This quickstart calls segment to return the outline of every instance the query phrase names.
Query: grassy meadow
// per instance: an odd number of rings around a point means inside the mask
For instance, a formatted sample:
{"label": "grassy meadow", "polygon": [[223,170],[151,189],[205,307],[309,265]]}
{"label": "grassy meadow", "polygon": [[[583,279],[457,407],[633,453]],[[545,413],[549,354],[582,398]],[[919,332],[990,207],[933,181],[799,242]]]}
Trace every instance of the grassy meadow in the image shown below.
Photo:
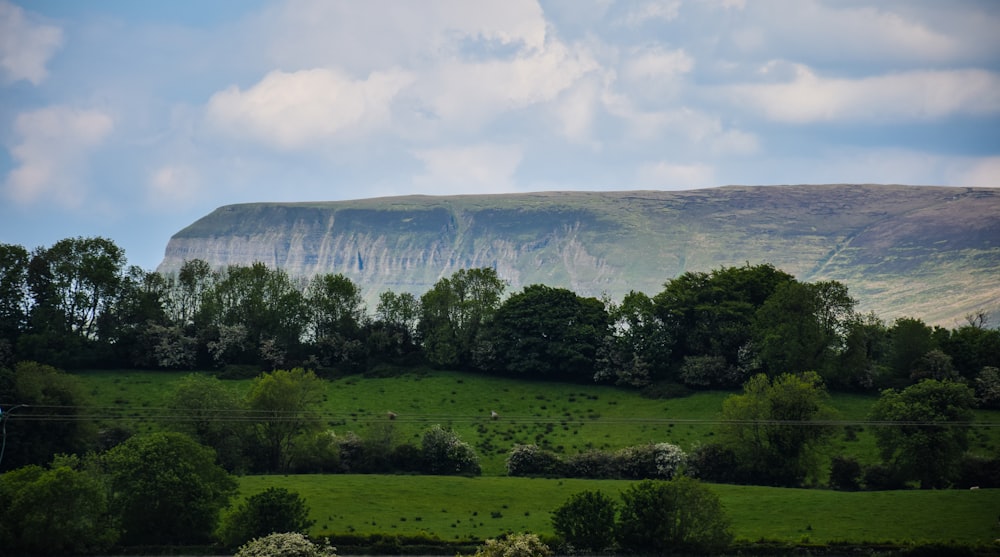
{"label": "grassy meadow", "polygon": [[[612,449],[649,442],[672,442],[685,449],[713,440],[724,398],[732,392],[706,391],[669,399],[646,398],[633,391],[607,386],[530,382],[445,371],[417,371],[389,377],[349,376],[331,380],[320,414],[337,434],[353,431],[362,436],[372,429],[391,427],[397,442],[419,443],[423,431],[434,424],[451,427],[479,452],[484,476],[475,478],[396,475],[313,475],[249,476],[241,478],[241,496],[246,497],[274,485],[302,493],[311,508],[315,534],[422,534],[446,541],[480,540],[509,530],[552,534],[549,513],[574,492],[595,488],[616,496],[629,482],[604,480],[505,478],[505,456],[515,443],[534,443],[567,455],[593,448]],[[711,485],[725,503],[737,539],[751,542],[761,540],[806,544],[889,542],[950,542],[985,544],[1000,537],[1000,490],[895,491],[846,493],[820,489],[785,489],[751,486]],[[172,417],[164,408],[175,383],[184,372],[94,371],[81,373],[97,417],[107,425],[126,425],[137,431],[155,430]],[[835,436],[828,452],[850,455],[865,463],[878,461],[873,435],[862,425],[854,425]],[[1000,446],[1000,412],[979,411],[977,420],[994,425],[972,429],[972,448],[983,454],[995,454]],[[835,393],[829,401],[844,421],[863,421],[877,396]],[[226,381],[236,392],[247,392],[251,380]],[[499,414],[497,421],[490,418],[491,410]],[[389,421],[390,410],[398,417]]]}

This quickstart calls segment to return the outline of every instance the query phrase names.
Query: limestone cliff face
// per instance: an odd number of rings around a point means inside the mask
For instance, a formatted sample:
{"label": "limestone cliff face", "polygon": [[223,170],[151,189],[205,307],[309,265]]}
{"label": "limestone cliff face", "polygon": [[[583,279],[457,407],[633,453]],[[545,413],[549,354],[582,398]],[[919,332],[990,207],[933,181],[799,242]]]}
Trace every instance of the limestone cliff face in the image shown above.
{"label": "limestone cliff face", "polygon": [[907,314],[950,326],[964,315],[977,309],[1000,310],[1000,190],[984,189],[841,185],[837,186],[736,187],[678,192],[557,192],[530,194],[430,197],[418,196],[321,203],[263,203],[223,206],[170,238],[159,272],[173,272],[187,259],[202,258],[217,267],[259,261],[297,276],[340,272],[362,287],[370,305],[382,290],[423,294],[439,279],[463,268],[493,266],[514,291],[533,283],[567,287],[582,295],[609,295],[618,301],[629,289],[655,295],[666,281],[685,271],[707,271],[721,267],[768,262],[805,280],[836,279],[847,284],[864,309],[872,309],[885,318]]}

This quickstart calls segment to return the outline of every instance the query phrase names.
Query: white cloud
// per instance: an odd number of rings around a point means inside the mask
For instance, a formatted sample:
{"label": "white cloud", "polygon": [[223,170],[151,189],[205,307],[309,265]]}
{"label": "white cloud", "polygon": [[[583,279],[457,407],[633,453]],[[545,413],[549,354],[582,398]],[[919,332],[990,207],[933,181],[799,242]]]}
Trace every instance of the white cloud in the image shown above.
{"label": "white cloud", "polygon": [[0,69],[6,81],[11,82],[26,80],[37,86],[47,77],[46,63],[62,43],[62,32],[60,28],[35,22],[19,7],[8,2],[0,0]]}
{"label": "white cloud", "polygon": [[631,5],[629,10],[619,23],[629,26],[638,26],[648,22],[657,20],[669,22],[677,19],[681,2],[678,0],[651,0],[639,4]]}
{"label": "white cloud", "polygon": [[1000,156],[994,156],[975,159],[966,162],[950,173],[951,181],[951,185],[973,187],[1000,187]]}
{"label": "white cloud", "polygon": [[106,113],[96,110],[80,110],[64,106],[54,106],[20,114],[15,120],[14,129],[19,142],[10,150],[16,165],[6,178],[4,185],[7,195],[18,204],[27,205],[40,200],[68,207],[77,207],[82,201],[85,189],[80,177],[86,166],[86,155],[108,136],[114,127],[113,119]]}
{"label": "white cloud", "polygon": [[201,184],[198,171],[189,165],[181,164],[159,166],[150,173],[147,183],[147,203],[151,206],[161,209],[179,206],[187,206],[197,199]]}
{"label": "white cloud", "polygon": [[219,130],[234,137],[245,137],[283,149],[296,149],[346,133],[367,131],[387,126],[390,120],[390,102],[413,79],[408,73],[400,71],[374,72],[364,80],[355,80],[338,71],[327,69],[314,69],[295,72],[272,71],[256,84],[245,91],[233,86],[212,96],[207,105],[207,120]]}
{"label": "white cloud", "polygon": [[420,193],[435,194],[454,194],[488,192],[494,193],[515,191],[513,177],[523,157],[520,147],[505,145],[482,144],[482,145],[428,149],[414,151],[414,155],[424,163],[425,173],[414,177],[414,184]]}
{"label": "white cloud", "polygon": [[635,81],[667,78],[671,78],[690,72],[694,66],[694,60],[682,49],[668,50],[659,45],[652,45],[633,49],[630,54],[623,63],[623,77]]}
{"label": "white cloud", "polygon": [[932,120],[958,114],[965,115],[994,114],[1000,112],[1000,75],[979,69],[936,71],[913,71],[856,79],[832,78],[821,77],[804,65],[794,65],[794,78],[785,82],[736,85],[723,89],[730,103],[759,111],[768,119],[792,123],[851,121],[887,122]]}
{"label": "white cloud", "polygon": [[713,167],[702,163],[678,164],[662,161],[642,164],[637,171],[636,180],[640,187],[650,189],[669,190],[708,187],[715,186],[715,173]]}

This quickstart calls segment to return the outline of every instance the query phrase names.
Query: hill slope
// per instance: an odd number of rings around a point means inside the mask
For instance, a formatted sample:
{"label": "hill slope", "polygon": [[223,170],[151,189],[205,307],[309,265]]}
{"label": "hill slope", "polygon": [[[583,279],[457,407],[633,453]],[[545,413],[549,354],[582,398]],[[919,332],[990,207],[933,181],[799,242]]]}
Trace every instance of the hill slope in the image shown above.
{"label": "hill slope", "polygon": [[806,281],[833,279],[846,283],[864,310],[873,310],[886,319],[904,315],[951,327],[973,310],[1000,311],[1000,189],[865,185],[731,187],[686,191],[574,192],[429,197],[415,196],[309,203],[258,203],[223,206],[172,236],[158,271],[176,271],[185,259],[200,258],[217,267],[260,261],[303,277],[322,272],[342,273],[362,287],[369,302],[385,289],[421,295],[440,278],[462,268],[492,266],[511,283],[511,292],[533,283],[567,287],[585,296],[607,293],[617,300],[630,290],[657,294],[665,281],[681,273],[768,262]]}

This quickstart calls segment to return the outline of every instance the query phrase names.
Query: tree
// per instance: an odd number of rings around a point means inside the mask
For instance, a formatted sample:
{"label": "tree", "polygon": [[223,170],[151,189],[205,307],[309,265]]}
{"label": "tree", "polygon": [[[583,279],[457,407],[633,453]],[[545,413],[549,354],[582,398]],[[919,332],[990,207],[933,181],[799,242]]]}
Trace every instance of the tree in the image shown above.
{"label": "tree", "polygon": [[945,487],[956,476],[959,460],[968,447],[967,429],[966,424],[972,420],[975,403],[974,392],[967,386],[956,382],[927,379],[899,391],[886,389],[872,408],[869,419],[877,423],[874,429],[877,444],[884,462],[906,479],[918,480],[922,489]]}
{"label": "tree", "polygon": [[361,329],[366,319],[365,310],[360,288],[342,274],[322,274],[313,277],[306,288],[305,301],[309,316],[309,335],[319,353],[321,363],[325,365],[354,362],[356,364],[363,362],[362,355]]}
{"label": "tree", "polygon": [[12,469],[28,464],[42,464],[50,462],[54,455],[61,453],[83,453],[94,445],[97,438],[97,429],[85,412],[89,399],[79,378],[65,373],[53,367],[32,362],[18,362],[14,370],[0,370],[0,400],[14,402],[18,408],[5,407],[3,419],[6,424],[5,449],[0,469]]}
{"label": "tree", "polygon": [[276,532],[295,532],[306,534],[308,529],[315,522],[309,519],[309,509],[304,500],[298,493],[283,488],[269,487],[264,491],[251,496],[240,503],[238,507],[223,517],[219,536],[226,547],[238,547],[255,538],[263,537]]}
{"label": "tree", "polygon": [[933,330],[921,320],[912,318],[899,318],[893,324],[889,331],[889,346],[888,363],[894,377],[903,384],[907,384],[914,365],[919,358],[936,347],[933,338]]}
{"label": "tree", "polygon": [[682,476],[666,482],[649,480],[632,485],[622,493],[622,502],[617,529],[617,540],[622,550],[637,554],[678,554],[722,551],[733,539],[729,529],[729,522],[718,496],[696,480]]}
{"label": "tree", "polygon": [[303,534],[296,532],[289,533],[274,533],[251,541],[239,548],[234,557],[336,557],[335,548],[331,547],[327,541],[325,545],[319,545],[311,541]]}
{"label": "tree", "polygon": [[644,294],[633,291],[624,297],[620,305],[609,304],[608,312],[611,323],[611,333],[606,337],[602,348],[595,380],[601,381],[614,379],[615,384],[642,387],[663,376],[669,362],[670,342],[665,333],[665,329],[655,314],[654,301]]}
{"label": "tree", "polygon": [[110,507],[122,530],[121,543],[125,545],[177,545],[206,543],[212,539],[220,513],[237,490],[237,483],[216,461],[214,452],[181,433],[167,432],[134,436],[103,455],[102,463],[107,473],[111,496]]}
{"label": "tree", "polygon": [[[655,313],[665,329],[664,336],[671,342],[669,353],[674,368],[679,367],[687,356],[721,356],[731,368],[740,368],[743,363],[741,354],[751,342],[751,325],[755,313],[776,290],[781,285],[795,280],[792,276],[768,264],[752,265],[748,264],[742,267],[723,267],[710,273],[687,272],[665,283],[663,291],[654,297]],[[729,374],[737,378],[740,373]]]}
{"label": "tree", "polygon": [[0,340],[6,340],[13,347],[16,343],[16,339],[24,330],[27,324],[27,318],[30,302],[27,279],[28,274],[29,254],[27,250],[19,245],[0,243]]}
{"label": "tree", "polygon": [[442,278],[420,298],[421,314],[419,327],[423,340],[425,354],[429,361],[440,366],[470,365],[480,331],[489,321],[498,307],[506,285],[493,268],[462,269],[452,274],[450,278]]}
{"label": "tree", "polygon": [[836,282],[802,283],[791,281],[779,286],[754,315],[752,328],[754,345],[758,351],[758,355],[769,373],[790,372],[796,373],[813,370],[824,372],[833,367],[834,359],[842,347],[844,334],[856,303],[847,293],[846,287]]}
{"label": "tree", "polygon": [[0,475],[0,546],[5,552],[13,554],[46,554],[65,555],[103,552],[111,547],[119,537],[109,514],[106,492],[99,478],[86,471],[79,471],[63,465],[45,469],[34,464]]}
{"label": "tree", "polygon": [[493,325],[484,336],[492,346],[490,361],[484,363],[492,369],[520,376],[539,379],[563,379],[589,381],[593,379],[598,351],[608,333],[609,321],[603,303],[594,298],[583,298],[566,289],[531,284],[506,300],[494,314]]}
{"label": "tree", "polygon": [[577,492],[552,513],[552,522],[555,533],[560,537],[574,550],[597,553],[606,550],[614,544],[615,524],[618,503],[598,490]]}
{"label": "tree", "polygon": [[288,471],[296,442],[322,428],[322,424],[317,417],[316,410],[323,398],[326,383],[311,371],[296,368],[291,370],[279,370],[261,375],[254,380],[246,399],[246,406],[255,420],[254,429],[258,451],[256,455],[259,470],[273,472]]}
{"label": "tree", "polygon": [[820,377],[814,371],[800,374],[783,374],[771,380],[764,374],[755,375],[744,384],[744,394],[728,396],[723,402],[722,413],[723,425],[721,430],[724,445],[735,453],[739,462],[753,481],[777,485],[795,485],[817,472],[819,450],[834,432],[833,427],[822,423],[831,419],[834,412],[826,403],[828,397]]}
{"label": "tree", "polygon": [[220,464],[229,471],[245,470],[244,451],[249,435],[249,428],[246,421],[247,411],[243,401],[235,392],[216,377],[203,374],[188,374],[180,379],[166,404],[172,413],[165,426],[189,435],[199,443],[215,450]]}
{"label": "tree", "polygon": [[417,325],[420,314],[420,303],[411,293],[403,293],[397,294],[391,291],[381,292],[377,306],[375,321],[371,323],[368,331],[367,338],[369,353],[380,358],[398,357],[412,354],[417,352]]}

